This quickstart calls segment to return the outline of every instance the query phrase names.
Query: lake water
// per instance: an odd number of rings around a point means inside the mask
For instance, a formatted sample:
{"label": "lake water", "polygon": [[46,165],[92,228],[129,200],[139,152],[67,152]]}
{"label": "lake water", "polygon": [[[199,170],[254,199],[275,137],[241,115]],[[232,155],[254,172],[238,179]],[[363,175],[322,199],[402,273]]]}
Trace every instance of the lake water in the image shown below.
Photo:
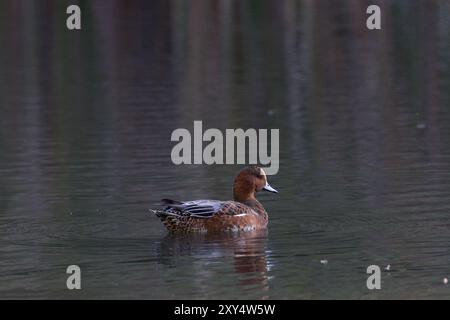
{"label": "lake water", "polygon": [[[371,299],[450,298],[450,286],[442,283],[450,274],[450,10],[449,1],[370,1],[382,6],[382,30],[370,31],[365,28],[365,1],[346,1],[337,7],[334,1],[186,1],[82,1],[82,31],[68,31],[65,26],[67,2],[55,1],[0,1],[0,298],[223,299]],[[172,165],[170,133],[177,128],[192,129],[194,120],[202,120],[204,128],[280,128],[280,171],[268,179],[280,194],[262,194],[258,197],[271,215],[267,232],[232,235],[169,236],[159,220],[147,212],[162,198],[187,199],[230,199],[233,177],[242,165]],[[82,269],[82,291],[66,289],[66,268],[74,263]],[[366,267],[377,264],[381,269],[381,290],[366,289]]]}

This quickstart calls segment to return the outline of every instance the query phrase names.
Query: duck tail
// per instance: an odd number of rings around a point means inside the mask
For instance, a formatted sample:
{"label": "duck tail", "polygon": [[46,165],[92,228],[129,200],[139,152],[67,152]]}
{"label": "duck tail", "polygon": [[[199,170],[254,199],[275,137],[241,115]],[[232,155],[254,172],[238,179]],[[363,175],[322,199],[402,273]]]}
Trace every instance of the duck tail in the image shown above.
{"label": "duck tail", "polygon": [[150,212],[156,215],[161,221],[167,229],[168,231],[173,232],[178,230],[179,224],[178,222],[179,216],[178,216],[172,212],[168,212],[166,211],[149,209]]}
{"label": "duck tail", "polygon": [[161,199],[161,204],[166,207],[163,209],[149,209],[149,211],[161,220],[165,226],[169,231],[176,231],[179,227],[180,212],[178,208],[179,206],[183,205],[183,202],[178,201],[170,199]]}
{"label": "duck tail", "polygon": [[149,209],[150,213],[154,214],[159,218],[162,220],[166,219],[168,217],[180,217],[180,215],[178,212],[174,211],[172,211]]}
{"label": "duck tail", "polygon": [[155,215],[160,218],[166,217],[167,215],[167,213],[161,210],[149,209],[149,212]]}
{"label": "duck tail", "polygon": [[178,201],[170,199],[161,199],[159,205],[166,206],[166,209],[164,209],[165,210],[159,209],[149,209],[150,213],[155,214],[157,217],[162,218],[172,215],[174,215],[173,212],[169,212],[165,211],[169,208],[175,208],[178,206],[183,204],[183,202]]}

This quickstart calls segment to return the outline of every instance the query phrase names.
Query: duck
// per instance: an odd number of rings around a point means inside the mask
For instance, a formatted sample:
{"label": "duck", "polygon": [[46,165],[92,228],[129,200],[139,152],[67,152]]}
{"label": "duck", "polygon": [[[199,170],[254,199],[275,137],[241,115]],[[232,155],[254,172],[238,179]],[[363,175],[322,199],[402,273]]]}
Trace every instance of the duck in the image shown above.
{"label": "duck", "polygon": [[162,209],[150,209],[162,222],[169,232],[180,233],[189,233],[193,232],[210,233],[237,231],[246,231],[259,230],[267,228],[268,222],[268,215],[264,207],[256,198],[256,193],[263,190],[273,193],[279,193],[268,183],[266,173],[260,166],[250,166],[239,171],[234,180],[233,189],[233,200],[224,201],[218,200],[204,200],[180,201],[169,199],[162,199],[161,204],[165,207]]}

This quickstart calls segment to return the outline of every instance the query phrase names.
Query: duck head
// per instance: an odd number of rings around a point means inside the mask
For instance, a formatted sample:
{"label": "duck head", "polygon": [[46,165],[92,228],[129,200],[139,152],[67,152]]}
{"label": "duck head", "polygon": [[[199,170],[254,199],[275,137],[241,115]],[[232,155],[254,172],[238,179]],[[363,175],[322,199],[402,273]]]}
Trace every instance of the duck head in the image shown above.
{"label": "duck head", "polygon": [[279,192],[269,185],[266,174],[263,169],[257,166],[251,166],[243,169],[239,172],[234,181],[233,190],[234,201],[242,202],[250,200],[256,200],[256,192],[263,190],[275,193]]}

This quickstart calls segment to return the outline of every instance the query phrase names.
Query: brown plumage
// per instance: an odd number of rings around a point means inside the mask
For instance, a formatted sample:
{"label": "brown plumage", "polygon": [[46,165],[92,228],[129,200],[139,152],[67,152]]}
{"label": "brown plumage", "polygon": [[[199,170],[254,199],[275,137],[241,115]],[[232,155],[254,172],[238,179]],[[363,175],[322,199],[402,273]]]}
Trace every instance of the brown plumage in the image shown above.
{"label": "brown plumage", "polygon": [[166,207],[162,210],[152,210],[161,220],[170,232],[210,232],[233,231],[248,231],[266,228],[268,221],[268,215],[261,203],[255,199],[258,191],[264,190],[276,193],[278,192],[267,183],[267,177],[263,169],[256,166],[252,166],[244,169],[239,172],[234,181],[233,190],[234,201],[200,200],[182,202],[163,198],[162,202]]}

